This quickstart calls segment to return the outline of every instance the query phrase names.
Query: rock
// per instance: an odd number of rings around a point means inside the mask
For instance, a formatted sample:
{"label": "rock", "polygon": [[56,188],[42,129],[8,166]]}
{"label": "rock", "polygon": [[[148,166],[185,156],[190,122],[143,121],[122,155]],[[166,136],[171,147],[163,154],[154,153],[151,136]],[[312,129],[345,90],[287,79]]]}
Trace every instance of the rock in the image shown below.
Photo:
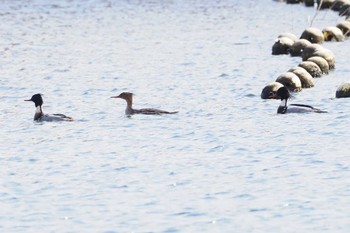
{"label": "rock", "polygon": [[314,0],[304,0],[304,2],[305,6],[309,7],[313,7],[314,5]]}
{"label": "rock", "polygon": [[322,74],[328,74],[329,72],[329,65],[327,61],[322,57],[318,56],[314,56],[307,59],[307,61],[310,61],[316,63],[318,65],[322,72]]}
{"label": "rock", "polygon": [[350,97],[350,83],[345,83],[338,87],[338,88],[336,92],[336,98],[345,98]]}
{"label": "rock", "polygon": [[302,53],[302,60],[305,61],[309,58],[315,56],[319,56],[323,58],[327,61],[329,65],[329,69],[334,69],[335,67],[335,62],[336,60],[334,54],[329,50],[324,48],[320,45],[316,44],[312,44],[306,47],[305,47]]}
{"label": "rock", "polygon": [[292,33],[286,32],[287,33],[283,33],[278,36],[278,38],[286,37],[291,39],[291,41],[292,39],[294,43],[297,39],[298,40],[297,36]]}
{"label": "rock", "polygon": [[317,0],[317,4],[320,10],[321,9],[327,9],[332,8],[330,7],[334,4],[335,0],[323,0],[321,5],[321,0]]}
{"label": "rock", "polygon": [[350,35],[350,21],[344,21],[340,23],[335,26],[337,27],[342,31],[343,35],[349,37]]}
{"label": "rock", "polygon": [[336,59],[334,55],[331,51],[327,49],[322,49],[324,50],[317,51],[312,55],[314,56],[318,56],[322,57],[328,62],[329,66],[329,68],[330,70],[335,68],[335,65]]}
{"label": "rock", "polygon": [[324,40],[327,41],[335,41],[339,42],[344,41],[344,36],[342,31],[337,27],[332,26],[328,26],[322,30],[324,36]]}
{"label": "rock", "polygon": [[313,77],[303,68],[298,66],[293,68],[292,68],[287,72],[291,72],[297,75],[299,78],[301,82],[302,88],[310,88],[314,86],[313,81]]}
{"label": "rock", "polygon": [[322,31],[320,29],[312,27],[308,27],[310,28],[305,29],[300,38],[301,39],[305,39],[311,42],[312,43],[322,44],[324,41],[324,37]]}
{"label": "rock", "polygon": [[261,99],[276,99],[276,93],[278,89],[278,88],[283,87],[283,84],[282,84],[278,82],[273,82],[265,86],[262,90],[260,95]]}
{"label": "rock", "polygon": [[316,53],[314,52],[319,51],[325,49],[324,47],[318,44],[311,44],[307,46],[306,46],[303,51],[302,53],[302,57],[304,61],[305,60],[308,58],[304,59],[304,56],[308,56],[311,57],[313,53]]}
{"label": "rock", "polygon": [[294,41],[291,39],[287,37],[279,37],[281,38],[277,38],[272,48],[272,55],[275,55],[288,54],[288,51],[290,47],[294,44]]}
{"label": "rock", "polygon": [[315,78],[320,77],[322,76],[322,72],[319,66],[315,63],[311,61],[305,61],[301,62],[298,66],[304,68],[311,76]]}
{"label": "rock", "polygon": [[349,16],[350,14],[350,4],[349,2],[344,4],[343,4],[339,10],[339,15],[342,16]]}
{"label": "rock", "polygon": [[272,82],[264,87],[261,93],[261,98],[264,99],[275,99],[276,97],[276,93],[279,88],[283,86],[284,85],[278,82]]}
{"label": "rock", "polygon": [[331,8],[332,10],[336,11],[340,11],[344,4],[348,3],[347,2],[346,0],[336,0]]}
{"label": "rock", "polygon": [[282,84],[291,91],[296,92],[302,91],[301,90],[301,82],[298,76],[295,74],[291,72],[287,72],[282,74],[276,79],[276,82],[280,82]]}
{"label": "rock", "polygon": [[302,2],[302,0],[286,0],[286,3],[289,4],[298,4]]}
{"label": "rock", "polygon": [[289,54],[292,56],[301,56],[302,53],[305,47],[311,45],[311,42],[305,39],[300,39],[296,41],[295,41],[293,45],[289,48]]}

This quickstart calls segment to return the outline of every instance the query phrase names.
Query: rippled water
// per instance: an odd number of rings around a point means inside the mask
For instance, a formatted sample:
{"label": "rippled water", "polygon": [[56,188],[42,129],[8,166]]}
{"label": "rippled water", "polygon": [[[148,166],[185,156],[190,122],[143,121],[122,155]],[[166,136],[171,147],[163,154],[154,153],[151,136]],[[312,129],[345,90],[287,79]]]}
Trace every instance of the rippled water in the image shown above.
{"label": "rippled water", "polygon": [[[349,41],[323,44],[336,54],[336,71],[315,81],[315,87],[296,94],[292,102],[310,104],[328,111],[328,114],[303,114],[277,115],[276,111],[279,101],[259,99],[262,88],[282,73],[299,63],[301,59],[287,56],[271,56],[271,47],[277,35],[288,31],[298,35],[307,27],[314,14],[314,9],[266,0],[228,1],[193,0],[137,1],[78,0],[74,1],[17,1],[3,0],[0,7],[0,51],[1,133],[0,232],[318,232],[350,232],[349,214],[350,194],[349,141],[349,99],[333,99],[337,86],[349,80]],[[135,92],[135,107],[155,107],[171,111],[178,110],[179,115],[124,117],[125,101],[108,98],[123,91]],[[34,104],[22,101],[36,93],[43,93],[46,113],[61,112],[73,117],[77,121],[58,123],[36,123],[32,121],[34,110]],[[313,25],[320,28],[343,21],[333,12],[321,11]]]}

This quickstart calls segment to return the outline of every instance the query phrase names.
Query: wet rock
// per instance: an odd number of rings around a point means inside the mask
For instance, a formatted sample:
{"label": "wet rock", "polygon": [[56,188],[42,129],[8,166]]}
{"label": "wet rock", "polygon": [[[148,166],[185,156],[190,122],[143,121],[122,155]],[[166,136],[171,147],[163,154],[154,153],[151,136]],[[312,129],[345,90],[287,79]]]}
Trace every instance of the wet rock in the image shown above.
{"label": "wet rock", "polygon": [[287,72],[282,74],[276,79],[276,82],[280,82],[282,84],[291,91],[296,92],[302,91],[301,90],[302,88],[300,79],[299,78],[297,75],[291,72]]}
{"label": "wet rock", "polygon": [[340,11],[344,4],[348,3],[347,2],[346,0],[336,0],[331,8],[332,10],[336,11]]}
{"label": "wet rock", "polygon": [[272,55],[275,55],[288,54],[288,51],[290,47],[294,44],[294,41],[291,39],[287,37],[280,37],[282,38],[277,38],[272,48]]}
{"label": "wet rock", "polygon": [[310,55],[317,51],[325,49],[322,45],[316,44],[311,44],[307,46],[306,46],[303,51],[302,56],[305,55]]}
{"label": "wet rock", "polygon": [[305,6],[309,7],[313,7],[314,5],[314,0],[304,0],[304,2]]}
{"label": "wet rock", "polygon": [[276,97],[276,93],[279,88],[283,86],[284,85],[278,82],[272,82],[264,87],[261,93],[261,98],[264,99],[275,99]]}
{"label": "wet rock", "polygon": [[308,27],[310,28],[305,29],[300,38],[301,39],[305,39],[311,42],[312,43],[322,44],[324,41],[324,36],[321,30],[317,28],[312,27]]}
{"label": "wet rock", "polygon": [[325,41],[335,41],[339,42],[344,41],[344,37],[343,33],[338,27],[332,26],[328,26],[322,30],[324,37]]}
{"label": "wet rock", "polygon": [[288,54],[288,49],[289,51],[290,46],[292,46],[297,39],[297,38],[294,34],[290,33],[283,33],[279,35],[275,41],[275,42],[272,48],[272,55],[275,55]]}
{"label": "wet rock", "polygon": [[319,56],[323,58],[328,62],[330,70],[335,68],[335,62],[336,60],[334,54],[329,50],[324,48],[320,45],[316,44],[312,44],[306,47],[305,47],[302,53],[302,60],[305,61],[311,57],[315,56]]}
{"label": "wet rock", "polygon": [[318,65],[322,72],[322,74],[328,74],[329,72],[329,65],[327,61],[322,57],[318,56],[314,56],[307,59],[307,61],[310,61],[316,63]]}
{"label": "wet rock", "polygon": [[330,7],[334,4],[335,0],[324,0],[320,1],[322,0],[317,0],[317,4],[320,10],[321,9],[327,9],[332,8]]}
{"label": "wet rock", "polygon": [[299,78],[301,82],[302,88],[310,88],[314,86],[313,81],[313,77],[303,68],[298,66],[298,67],[291,68],[288,72],[291,72],[297,75]]}
{"label": "wet rock", "polygon": [[315,78],[320,77],[322,76],[322,72],[319,66],[315,63],[311,61],[305,61],[301,62],[298,66],[304,68],[311,76]]}
{"label": "wet rock", "polygon": [[327,49],[322,49],[324,50],[317,51],[312,55],[314,56],[318,56],[322,57],[327,61],[329,65],[329,69],[331,70],[335,68],[335,65],[336,59],[334,55],[331,51]]}
{"label": "wet rock", "polygon": [[286,3],[289,4],[298,4],[302,2],[302,0],[286,0]]}
{"label": "wet rock", "polygon": [[335,26],[337,27],[342,31],[343,35],[349,37],[350,35],[350,21],[344,21],[340,23]]}
{"label": "wet rock", "polygon": [[350,14],[350,5],[349,0],[348,2],[342,5],[339,11],[339,15],[342,16],[349,16]]}
{"label": "wet rock", "polygon": [[336,92],[336,98],[345,98],[350,97],[350,83],[345,83],[338,87],[338,88]]}
{"label": "wet rock", "polygon": [[291,39],[291,41],[292,39],[294,43],[297,39],[298,40],[297,36],[292,33],[286,32],[287,33],[283,33],[278,36],[278,38],[286,37]]}
{"label": "wet rock", "polygon": [[295,41],[293,45],[289,48],[289,54],[292,56],[301,56],[302,53],[305,47],[311,45],[311,42],[305,39],[300,39],[296,41]]}

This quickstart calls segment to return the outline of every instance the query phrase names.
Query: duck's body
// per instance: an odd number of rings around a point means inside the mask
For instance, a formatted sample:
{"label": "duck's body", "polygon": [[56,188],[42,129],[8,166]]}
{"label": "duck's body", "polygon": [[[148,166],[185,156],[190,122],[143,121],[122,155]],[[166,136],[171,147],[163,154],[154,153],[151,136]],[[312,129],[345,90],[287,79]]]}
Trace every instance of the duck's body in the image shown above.
{"label": "duck's body", "polygon": [[44,114],[42,110],[43,101],[41,95],[42,94],[36,94],[32,96],[31,99],[25,100],[26,101],[30,101],[34,102],[36,109],[34,116],[34,121],[73,121],[73,119],[63,114],[54,114],[50,115],[48,114]]}
{"label": "duck's body", "polygon": [[170,114],[175,114],[178,112],[170,112],[162,110],[150,108],[146,108],[142,109],[132,109],[132,111],[127,111],[126,109],[125,113],[129,115],[134,114],[140,114],[153,115]]}
{"label": "duck's body", "polygon": [[317,108],[315,108],[309,105],[299,104],[293,104],[287,105],[287,102],[290,97],[290,94],[287,88],[286,87],[283,87],[279,88],[276,94],[277,98],[279,98],[281,99],[281,103],[278,108],[277,111],[278,114],[297,113],[306,113],[311,112],[322,113],[326,113],[326,111],[323,111]]}
{"label": "duck's body", "polygon": [[171,114],[175,114],[179,112],[175,111],[177,112],[172,112],[156,109],[152,108],[134,109],[132,107],[133,102],[132,99],[133,93],[125,92],[124,92],[117,96],[113,96],[110,98],[120,98],[126,100],[127,104],[127,106],[125,110],[125,114],[129,116],[129,115],[138,114],[154,115]]}
{"label": "duck's body", "polygon": [[43,115],[39,118],[38,119],[34,119],[34,120],[39,121],[50,121],[48,122],[53,121],[73,121],[73,118],[70,117],[63,114],[54,114],[48,115],[50,114],[46,114],[44,115]]}
{"label": "duck's body", "polygon": [[295,113],[302,113],[315,112],[320,113],[325,112],[321,110],[313,107],[309,105],[299,104],[292,104],[288,105],[282,101],[279,107],[278,108],[277,112],[278,114]]}

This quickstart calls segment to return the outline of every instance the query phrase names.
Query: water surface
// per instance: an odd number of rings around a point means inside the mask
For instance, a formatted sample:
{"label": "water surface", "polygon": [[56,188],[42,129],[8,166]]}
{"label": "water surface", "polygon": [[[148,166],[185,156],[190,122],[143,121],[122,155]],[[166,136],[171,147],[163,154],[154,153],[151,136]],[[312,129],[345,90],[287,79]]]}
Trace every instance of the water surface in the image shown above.
{"label": "water surface", "polygon": [[[50,1],[8,1],[2,1],[0,8],[1,102],[1,153],[0,232],[287,232],[348,233],[349,229],[350,182],[348,157],[350,116],[348,111],[350,104],[349,99],[333,99],[337,86],[349,80],[348,50],[350,41],[323,44],[333,51],[337,59],[335,71],[314,81],[316,86],[296,94],[292,102],[309,104],[327,110],[328,114],[304,114],[276,115],[278,101],[260,100],[260,92],[266,84],[275,80],[278,75],[298,64],[302,59],[286,56],[271,56],[271,49],[275,38],[284,31],[299,35],[309,24],[315,10],[299,5],[288,5],[268,0],[258,1],[184,1],[106,1],[102,0]],[[121,100],[108,98],[123,91],[135,92],[135,107],[153,107],[173,111],[178,110],[180,114],[167,116],[124,116],[125,103]],[[48,113],[61,112],[73,117],[77,121],[58,123],[36,123],[32,121],[34,104],[22,101],[36,93],[44,93],[44,111]],[[332,12],[322,11],[316,18],[314,26],[322,28],[344,20]]]}

